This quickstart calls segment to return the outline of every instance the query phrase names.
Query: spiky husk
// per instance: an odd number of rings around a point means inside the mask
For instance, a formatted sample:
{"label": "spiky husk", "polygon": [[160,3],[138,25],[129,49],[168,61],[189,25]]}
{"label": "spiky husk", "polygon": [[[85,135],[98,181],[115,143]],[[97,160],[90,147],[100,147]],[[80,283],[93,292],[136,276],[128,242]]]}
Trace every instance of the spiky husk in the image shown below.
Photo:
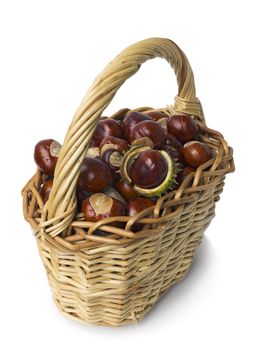
{"label": "spiky husk", "polygon": [[178,168],[175,163],[175,162],[169,155],[166,151],[162,150],[160,150],[161,153],[166,160],[168,165],[168,172],[166,177],[162,183],[158,186],[154,188],[149,189],[145,189],[140,187],[134,184],[134,188],[137,193],[145,197],[149,197],[150,198],[155,197],[155,198],[159,197],[163,194],[170,190],[171,190],[171,186],[175,183],[176,176],[178,172]]}
{"label": "spiky husk", "polygon": [[151,147],[147,146],[137,145],[139,146],[134,146],[130,148],[127,152],[125,152],[120,169],[120,172],[122,180],[130,184],[131,184],[132,180],[130,178],[128,174],[128,171],[129,167],[131,164],[140,153],[145,150],[151,149]]}

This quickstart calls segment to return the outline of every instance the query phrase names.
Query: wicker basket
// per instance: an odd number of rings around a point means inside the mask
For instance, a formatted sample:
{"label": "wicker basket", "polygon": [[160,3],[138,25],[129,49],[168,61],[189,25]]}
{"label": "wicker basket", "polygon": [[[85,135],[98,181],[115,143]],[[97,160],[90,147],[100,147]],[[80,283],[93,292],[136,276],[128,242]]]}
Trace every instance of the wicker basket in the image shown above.
{"label": "wicker basket", "polygon": [[[63,144],[55,172],[53,187],[48,202],[44,205],[39,192],[43,175],[38,171],[23,189],[23,201],[24,217],[31,225],[35,234],[39,250],[56,304],[62,313],[73,318],[93,324],[114,326],[137,322],[142,319],[163,293],[185,276],[188,271],[194,255],[206,229],[215,214],[215,203],[223,189],[225,174],[234,171],[232,150],[219,132],[210,129],[206,126],[200,102],[196,97],[193,74],[187,58],[177,45],[168,39],[154,38],[142,41],[130,46],[114,59],[95,80],[76,112]],[[85,222],[81,214],[77,214],[75,189],[80,165],[86,153],[91,136],[102,113],[110,102],[121,85],[138,70],[142,63],[155,57],[165,58],[175,71],[179,89],[174,105],[160,109],[169,114],[188,114],[194,117],[199,127],[203,142],[207,143],[214,151],[215,158],[208,161],[187,177],[179,188],[161,197],[154,206],[132,217],[108,218],[96,223]],[[144,223],[143,231],[132,233],[132,225],[137,222]],[[123,229],[110,225],[114,221],[120,221],[126,225]],[[109,234],[100,237],[94,232],[99,229]],[[118,118],[118,113],[112,117]]]}

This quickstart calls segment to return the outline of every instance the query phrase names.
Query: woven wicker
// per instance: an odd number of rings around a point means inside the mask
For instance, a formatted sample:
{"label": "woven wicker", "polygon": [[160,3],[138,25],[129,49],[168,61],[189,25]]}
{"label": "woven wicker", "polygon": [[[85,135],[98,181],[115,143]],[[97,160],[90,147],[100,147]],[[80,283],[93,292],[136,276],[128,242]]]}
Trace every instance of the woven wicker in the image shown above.
{"label": "woven wicker", "polygon": [[[53,186],[49,199],[44,206],[39,192],[44,176],[38,171],[22,190],[24,217],[31,225],[35,234],[40,254],[45,267],[54,299],[61,312],[73,318],[93,324],[114,326],[137,322],[142,319],[163,293],[185,276],[189,268],[196,250],[207,227],[215,214],[215,203],[223,189],[225,175],[234,171],[232,150],[219,132],[210,129],[206,126],[200,101],[196,97],[193,74],[187,58],[177,45],[168,39],[152,38],[131,45],[115,58],[95,80],[75,114],[63,144],[55,172]],[[214,158],[201,166],[186,178],[180,187],[158,199],[156,205],[132,217],[125,216],[105,219],[97,223],[85,222],[82,214],[76,211],[76,184],[81,163],[86,153],[91,136],[102,113],[110,102],[121,85],[138,70],[142,63],[155,57],[165,58],[170,64],[175,72],[179,89],[174,105],[159,109],[170,115],[186,113],[193,116],[198,124],[203,142],[209,144],[214,153]],[[132,225],[138,222],[143,223],[143,231],[132,232]],[[115,220],[124,223],[124,229],[110,225]],[[100,236],[94,233],[99,229],[109,234]],[[118,113],[112,117],[118,118]]]}

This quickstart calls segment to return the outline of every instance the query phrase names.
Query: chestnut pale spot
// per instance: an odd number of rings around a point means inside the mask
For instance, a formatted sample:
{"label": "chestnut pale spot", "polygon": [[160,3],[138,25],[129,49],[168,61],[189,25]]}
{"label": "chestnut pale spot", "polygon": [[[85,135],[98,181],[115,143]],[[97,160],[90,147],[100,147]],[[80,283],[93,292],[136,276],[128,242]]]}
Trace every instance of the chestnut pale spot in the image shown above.
{"label": "chestnut pale spot", "polygon": [[[101,193],[91,195],[89,198],[87,198],[82,202],[81,209],[84,215],[86,221],[96,222],[103,219],[115,216],[121,216],[125,215],[125,204],[105,194]],[[119,226],[122,224],[117,222],[115,223],[110,224],[114,226]]]}
{"label": "chestnut pale spot", "polygon": [[60,149],[61,151],[61,145],[56,141],[54,139],[50,146],[50,155],[53,157],[59,157]]}
{"label": "chestnut pale spot", "polygon": [[93,158],[101,157],[100,156],[100,151],[99,147],[90,147],[87,152],[86,157]]}
{"label": "chestnut pale spot", "polygon": [[61,146],[55,141],[51,139],[46,139],[37,143],[35,147],[34,154],[34,159],[37,165],[38,169],[48,175],[49,175],[53,176],[58,158],[57,156],[53,156],[52,154],[57,154]]}
{"label": "chestnut pale spot", "polygon": [[121,163],[122,158],[123,158],[121,154],[119,153],[121,152],[116,151],[112,152],[112,153],[109,158],[110,164],[115,167],[119,167]]}
{"label": "chestnut pale spot", "polygon": [[117,149],[113,148],[109,148],[105,150],[105,147],[110,146],[112,146],[107,144],[105,146],[104,144],[101,154],[102,159],[108,166],[110,170],[111,168],[112,175],[114,179],[120,178],[120,176],[119,171],[123,156],[122,152]]}
{"label": "chestnut pale spot", "polygon": [[112,206],[113,202],[112,198],[102,193],[97,193],[99,194],[94,194],[89,197],[89,201],[92,208],[96,214],[97,215],[102,215],[106,213],[107,212],[109,212]]}
{"label": "chestnut pale spot", "polygon": [[128,149],[128,142],[126,140],[122,139],[112,136],[108,136],[103,139],[100,144],[100,148],[102,151],[102,148],[106,145],[111,145],[111,148],[115,148],[120,150],[125,151]]}
{"label": "chestnut pale spot", "polygon": [[101,157],[103,157],[105,153],[109,150],[119,150],[119,147],[115,144],[110,144],[106,143],[108,144],[104,144],[101,149],[100,152]]}
{"label": "chestnut pale spot", "polygon": [[142,137],[147,137],[151,139],[154,148],[160,148],[164,145],[165,141],[165,134],[163,129],[157,122],[150,120],[146,120],[137,124],[132,130],[130,134],[130,141],[133,142],[133,141]]}
{"label": "chestnut pale spot", "polygon": [[141,137],[137,139],[136,139],[132,142],[132,146],[150,146],[148,147],[153,148],[153,143],[151,139],[147,137]]}

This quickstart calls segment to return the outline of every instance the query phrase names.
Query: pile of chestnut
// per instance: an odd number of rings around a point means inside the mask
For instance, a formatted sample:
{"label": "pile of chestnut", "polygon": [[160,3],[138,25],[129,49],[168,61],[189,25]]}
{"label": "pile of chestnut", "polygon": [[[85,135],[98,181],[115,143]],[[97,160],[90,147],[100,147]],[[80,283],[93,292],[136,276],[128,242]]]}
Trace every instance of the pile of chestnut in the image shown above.
{"label": "pile of chestnut", "polygon": [[[188,115],[175,115],[169,116],[162,111],[153,110],[143,112],[133,111],[126,111],[116,119],[103,117],[99,121],[91,139],[90,146],[81,166],[77,187],[77,210],[83,213],[85,220],[95,222],[105,218],[116,216],[133,216],[143,210],[155,205],[157,198],[165,193],[177,188],[188,174],[195,171],[198,167],[212,158],[213,154],[209,146],[201,141],[198,128],[194,118]],[[39,170],[46,175],[40,191],[44,203],[48,200],[59,152],[61,147],[59,143],[51,139],[40,141],[35,147],[34,158]],[[135,224],[132,230],[137,231],[142,230],[142,225]]]}

